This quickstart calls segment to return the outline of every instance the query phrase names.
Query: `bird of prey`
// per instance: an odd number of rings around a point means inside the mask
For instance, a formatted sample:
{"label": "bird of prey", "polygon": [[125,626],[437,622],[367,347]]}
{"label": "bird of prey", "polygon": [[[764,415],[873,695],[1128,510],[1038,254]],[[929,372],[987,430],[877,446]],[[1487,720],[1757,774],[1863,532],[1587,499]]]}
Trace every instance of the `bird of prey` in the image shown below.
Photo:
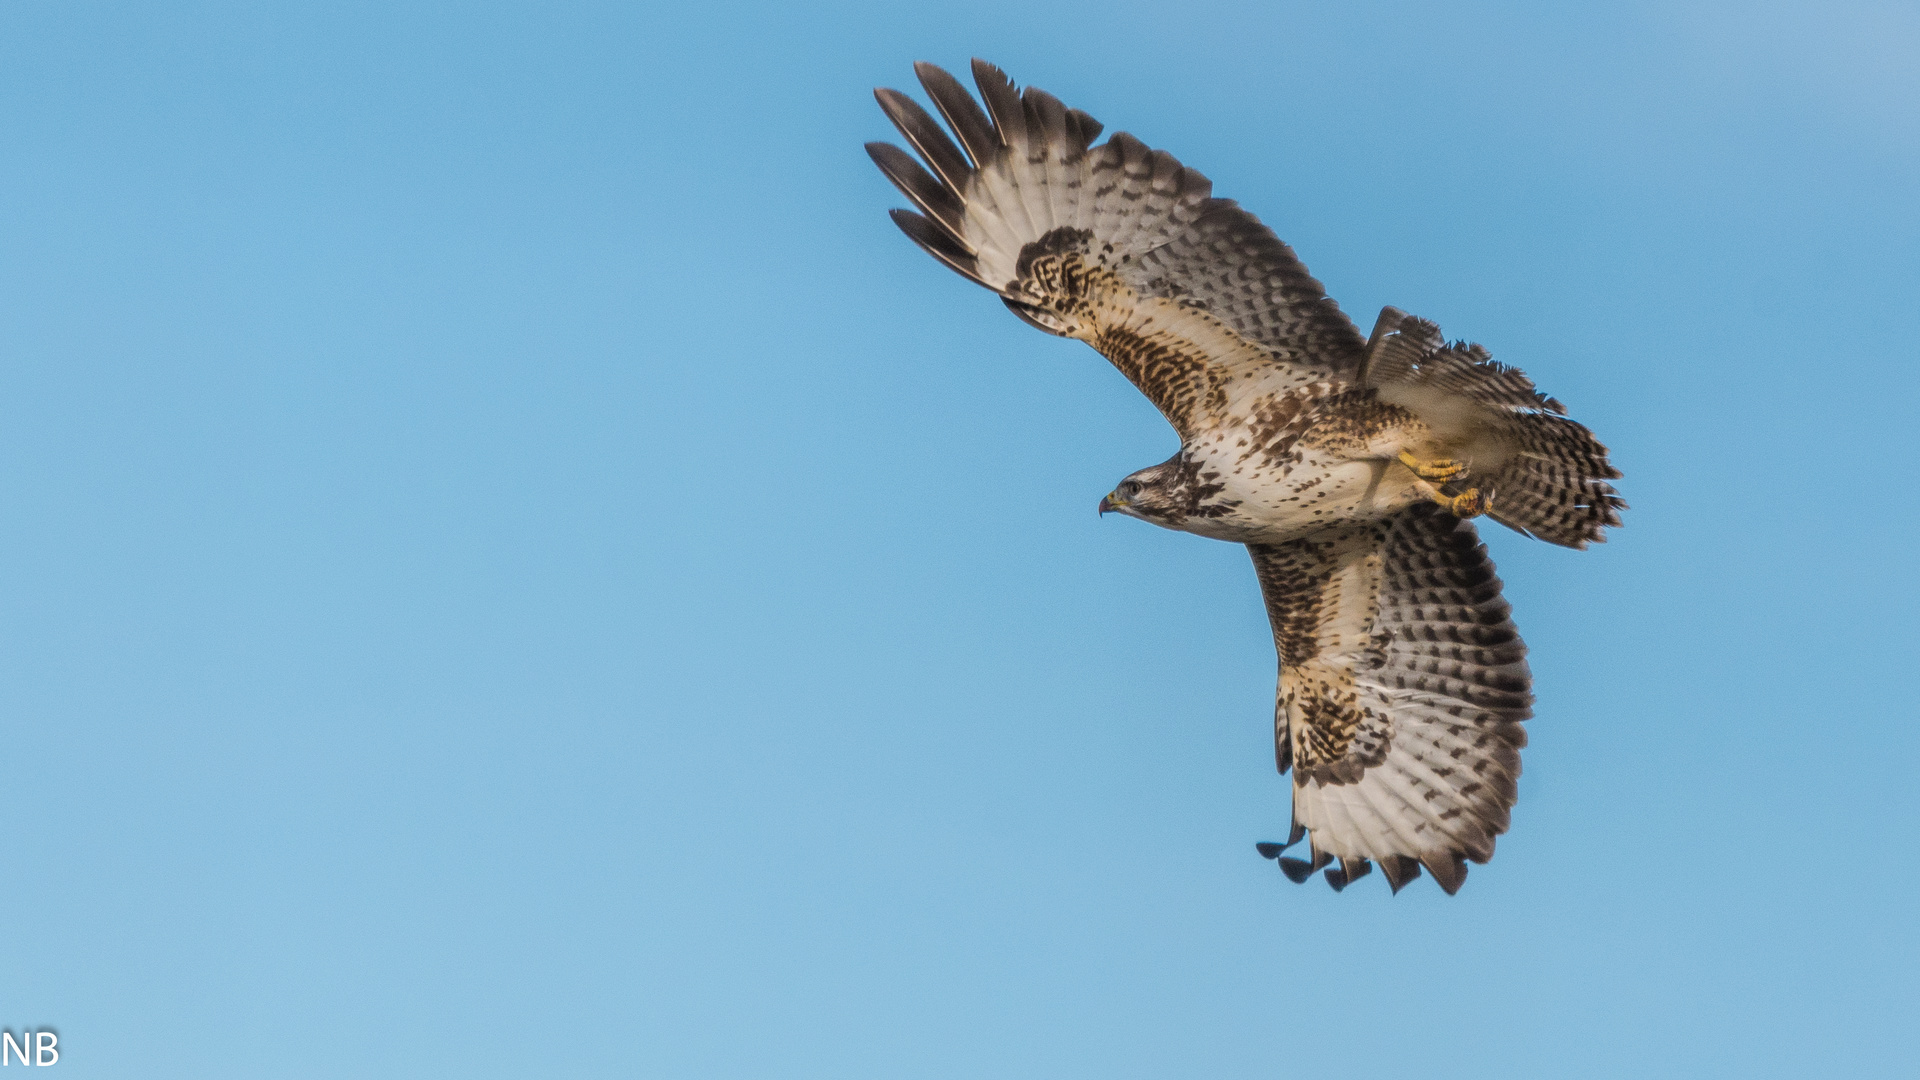
{"label": "bird of prey", "polygon": [[[1321,869],[1336,891],[1379,864],[1394,893],[1425,870],[1451,895],[1464,883],[1467,860],[1485,863],[1508,825],[1533,698],[1526,652],[1472,519],[1482,516],[1551,543],[1582,549],[1621,521],[1607,449],[1519,370],[1496,363],[1480,345],[1444,341],[1437,326],[1388,306],[1365,338],[1283,242],[1234,201],[1212,197],[1207,178],[1123,132],[1095,146],[1102,124],[1039,89],[1019,90],[997,67],[973,62],[980,103],[944,69],[918,63],[918,79],[952,136],[905,93],[876,89],[879,104],[921,160],[886,142],[866,146],[876,164],[919,210],[891,212],[904,233],[946,266],[991,291],[1029,325],[1092,345],[1154,403],[1182,440],[1173,458],[1125,477],[1098,507],[1182,532],[1247,545],[1266,603],[1279,662],[1274,748],[1280,773],[1292,772],[1292,827],[1288,841],[1257,846],[1297,883]],[[1305,837],[1308,859],[1280,854]]]}

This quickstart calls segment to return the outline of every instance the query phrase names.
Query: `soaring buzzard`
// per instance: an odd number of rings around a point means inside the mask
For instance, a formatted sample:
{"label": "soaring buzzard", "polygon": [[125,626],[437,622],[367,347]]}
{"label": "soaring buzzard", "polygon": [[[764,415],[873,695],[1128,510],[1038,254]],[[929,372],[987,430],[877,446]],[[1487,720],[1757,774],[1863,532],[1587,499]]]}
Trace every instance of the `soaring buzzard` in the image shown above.
{"label": "soaring buzzard", "polygon": [[[1039,89],[1018,90],[999,69],[976,59],[972,68],[985,111],[949,72],[922,62],[917,76],[959,144],[907,95],[880,88],[877,101],[922,161],[885,142],[867,145],[873,160],[921,212],[892,211],[899,228],[946,266],[996,293],[1017,316],[1046,332],[1089,342],[1143,392],[1174,426],[1183,446],[1170,460],[1128,475],[1098,506],[1165,527],[1247,545],[1267,605],[1280,665],[1274,737],[1279,771],[1293,771],[1293,826],[1287,843],[1258,845],[1297,883],[1321,868],[1336,890],[1379,865],[1395,892],[1426,868],[1450,895],[1465,881],[1467,859],[1485,863],[1509,820],[1532,701],[1529,666],[1493,566],[1469,519],[1483,515],[1538,539],[1581,549],[1621,522],[1606,448],[1518,370],[1495,363],[1480,345],[1444,342],[1436,325],[1387,307],[1365,339],[1286,245],[1234,201],[1212,198],[1208,179],[1122,132],[1095,146],[1102,125]],[[1280,857],[1307,836],[1310,859]]]}

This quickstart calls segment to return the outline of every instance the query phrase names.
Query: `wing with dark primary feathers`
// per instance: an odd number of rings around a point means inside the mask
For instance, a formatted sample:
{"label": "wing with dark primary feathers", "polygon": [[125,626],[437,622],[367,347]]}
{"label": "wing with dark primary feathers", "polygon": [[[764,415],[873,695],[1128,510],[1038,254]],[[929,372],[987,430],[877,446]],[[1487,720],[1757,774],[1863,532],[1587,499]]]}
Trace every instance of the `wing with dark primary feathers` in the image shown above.
{"label": "wing with dark primary feathers", "polygon": [[1358,331],[1284,243],[1236,202],[1211,197],[1210,180],[1123,132],[1093,146],[1102,125],[1039,89],[1018,90],[999,69],[976,59],[972,67],[985,109],[947,72],[928,63],[915,65],[922,84],[959,144],[916,102],[895,90],[876,90],[877,101],[926,165],[889,143],[868,144],[873,160],[920,211],[893,211],[899,228],[947,266],[999,294],[1016,313],[1043,330],[1086,340],[1107,355],[1185,432],[1227,381],[1278,365],[1311,377],[1351,378],[1366,346]]}
{"label": "wing with dark primary feathers", "polygon": [[[1423,504],[1381,523],[1334,528],[1284,545],[1248,545],[1269,611],[1281,667],[1275,723],[1278,766],[1294,773],[1294,840],[1310,836],[1311,860],[1281,859],[1282,868],[1298,881],[1338,857],[1327,878],[1338,889],[1378,862],[1395,892],[1425,867],[1449,894],[1466,878],[1465,860],[1485,863],[1509,820],[1532,701],[1526,651],[1500,592],[1502,585],[1472,524]],[[1283,845],[1268,844],[1261,854],[1277,858]]]}

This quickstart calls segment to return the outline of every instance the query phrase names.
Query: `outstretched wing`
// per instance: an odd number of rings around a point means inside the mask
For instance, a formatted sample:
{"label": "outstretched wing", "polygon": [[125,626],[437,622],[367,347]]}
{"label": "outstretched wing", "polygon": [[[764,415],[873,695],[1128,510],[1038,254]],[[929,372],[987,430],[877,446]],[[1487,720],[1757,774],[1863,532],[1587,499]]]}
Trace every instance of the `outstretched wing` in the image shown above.
{"label": "outstretched wing", "polygon": [[[1311,860],[1281,859],[1282,867],[1297,881],[1338,857],[1327,879],[1339,888],[1379,863],[1395,891],[1426,868],[1449,894],[1464,882],[1467,860],[1485,863],[1508,824],[1532,700],[1525,646],[1511,620],[1494,567],[1471,524],[1424,503],[1376,524],[1338,528],[1280,545],[1249,545],[1269,611],[1281,667],[1275,724],[1279,768],[1293,771],[1294,836],[1310,835]],[[1262,853],[1277,857],[1279,845],[1262,845]]]}
{"label": "outstretched wing", "polygon": [[927,166],[891,144],[869,143],[871,157],[921,212],[894,210],[894,221],[919,245],[954,270],[999,294],[1016,313],[1043,330],[1092,343],[1150,398],[1183,436],[1226,405],[1230,383],[1253,377],[1350,378],[1366,346],[1356,329],[1284,243],[1234,201],[1212,198],[1210,180],[1123,132],[1093,146],[1102,125],[1037,88],[1019,91],[999,69],[976,59],[972,67],[985,111],[951,74],[928,63],[915,65],[922,85],[958,139],[958,146],[920,106],[896,90],[876,90],[877,101]]}

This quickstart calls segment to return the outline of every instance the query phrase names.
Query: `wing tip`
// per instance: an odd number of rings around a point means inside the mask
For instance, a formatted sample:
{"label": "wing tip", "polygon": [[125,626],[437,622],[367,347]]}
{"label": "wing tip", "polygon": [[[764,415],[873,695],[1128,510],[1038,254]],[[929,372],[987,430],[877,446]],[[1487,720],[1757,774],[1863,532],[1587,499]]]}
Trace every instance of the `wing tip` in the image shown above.
{"label": "wing tip", "polygon": [[1303,884],[1317,871],[1327,866],[1334,858],[1330,854],[1313,849],[1311,861],[1288,857],[1282,857],[1277,860],[1280,869],[1290,880],[1297,884]]}
{"label": "wing tip", "polygon": [[996,86],[1003,86],[1009,89],[1017,89],[1017,86],[1001,67],[978,56],[970,58],[970,71],[977,83],[990,83]]}
{"label": "wing tip", "polygon": [[1325,879],[1336,893],[1343,891],[1346,886],[1372,872],[1372,864],[1367,858],[1351,858],[1341,857],[1337,867],[1327,869],[1324,874]]}
{"label": "wing tip", "polygon": [[1381,855],[1376,858],[1335,856],[1315,849],[1310,860],[1282,855],[1287,846],[1273,842],[1259,842],[1255,847],[1263,858],[1275,861],[1283,874],[1295,884],[1304,884],[1319,871],[1336,894],[1371,873],[1377,862],[1393,896],[1421,876],[1424,869],[1448,896],[1457,895],[1468,877],[1468,862],[1486,864],[1490,851],[1453,851],[1431,852],[1417,856],[1404,854]]}
{"label": "wing tip", "polygon": [[1271,860],[1279,858],[1282,853],[1305,837],[1307,830],[1301,825],[1296,822],[1291,826],[1288,840],[1284,842],[1261,841],[1255,844],[1256,850],[1263,858]]}
{"label": "wing tip", "polygon": [[1392,894],[1396,895],[1404,887],[1420,876],[1421,866],[1418,860],[1408,855],[1392,855],[1383,857],[1378,860],[1383,874],[1387,880]]}
{"label": "wing tip", "polygon": [[1468,870],[1464,853],[1448,852],[1443,854],[1433,854],[1422,856],[1420,861],[1447,895],[1456,895],[1466,880]]}
{"label": "wing tip", "polygon": [[919,246],[954,271],[983,286],[993,288],[979,276],[976,258],[962,249],[934,222],[921,214],[900,207],[887,211],[896,226]]}

